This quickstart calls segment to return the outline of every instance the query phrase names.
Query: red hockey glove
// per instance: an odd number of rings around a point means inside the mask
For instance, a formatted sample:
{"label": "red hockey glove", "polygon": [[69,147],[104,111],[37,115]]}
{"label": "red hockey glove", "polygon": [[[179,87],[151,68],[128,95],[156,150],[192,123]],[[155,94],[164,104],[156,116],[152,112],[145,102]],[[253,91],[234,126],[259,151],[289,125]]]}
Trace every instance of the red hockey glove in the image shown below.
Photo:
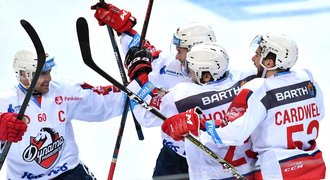
{"label": "red hockey glove", "polygon": [[152,94],[152,98],[149,104],[154,107],[158,109],[159,111],[160,109],[160,105],[162,101],[162,99],[168,91],[164,90],[166,89],[159,88],[155,88],[154,90],[153,88]]}
{"label": "red hockey glove", "polygon": [[145,49],[141,49],[141,51],[138,47],[132,46],[128,51],[125,58],[125,66],[128,70],[128,75],[130,78],[130,80],[132,80],[136,78],[140,79],[139,75],[144,74],[148,75],[152,70],[151,61],[152,63],[152,57],[151,53],[147,50]]}
{"label": "red hockey glove", "polygon": [[136,23],[136,18],[132,16],[130,12],[122,9],[119,9],[115,6],[111,4],[96,3],[98,4],[92,6],[91,9],[96,11],[94,15],[94,16],[98,21],[99,25],[103,25],[107,24],[108,25],[112,28],[118,33],[120,33],[131,30],[134,26]]}
{"label": "red hockey glove", "polygon": [[200,121],[199,115],[202,114],[201,108],[197,107],[196,108],[187,110],[186,112],[183,112],[175,115],[165,120],[162,126],[162,131],[173,138],[174,140],[179,141],[184,139],[184,136],[190,133],[196,136],[198,136],[199,135]]}
{"label": "red hockey glove", "polygon": [[156,59],[158,58],[161,51],[162,50],[157,50],[154,45],[150,44],[150,43],[147,39],[144,43],[143,47],[148,50],[149,50],[152,55],[152,59]]}
{"label": "red hockey glove", "polygon": [[19,114],[13,113],[4,113],[0,115],[0,140],[4,140],[12,142],[17,142],[21,140],[22,140],[22,136],[23,136],[27,129],[27,126],[25,122],[29,122],[30,121],[29,117],[24,115],[22,120],[17,119],[17,115]]}

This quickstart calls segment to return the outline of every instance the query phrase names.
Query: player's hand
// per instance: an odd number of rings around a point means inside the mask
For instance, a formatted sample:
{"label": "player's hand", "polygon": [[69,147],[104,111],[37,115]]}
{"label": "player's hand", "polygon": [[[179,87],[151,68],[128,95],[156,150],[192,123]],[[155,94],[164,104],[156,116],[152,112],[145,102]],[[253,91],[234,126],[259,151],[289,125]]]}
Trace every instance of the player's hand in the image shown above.
{"label": "player's hand", "polygon": [[162,126],[162,131],[173,138],[174,140],[178,141],[183,140],[185,136],[189,133],[193,134],[193,135],[198,137],[199,133],[200,123],[200,119],[199,115],[202,114],[201,108],[197,107],[196,108],[190,109],[185,112],[180,113],[172,116],[164,121],[163,125]]}
{"label": "player's hand", "polygon": [[98,21],[99,25],[108,25],[112,28],[118,33],[129,31],[133,28],[136,23],[136,18],[132,16],[130,12],[122,9],[120,9],[115,6],[111,4],[103,3],[98,3],[90,7],[92,10],[96,10],[94,16]]}
{"label": "player's hand", "polygon": [[29,117],[25,115],[24,115],[22,120],[17,119],[17,114],[15,113],[2,113],[0,116],[0,140],[4,140],[12,142],[17,142],[21,140],[22,140],[22,136],[23,136],[27,129],[27,125],[26,123],[30,121]]}
{"label": "player's hand", "polygon": [[128,51],[125,58],[125,66],[128,70],[128,75],[130,78],[130,80],[132,80],[139,77],[139,76],[143,74],[147,74],[152,71],[152,67],[151,64],[152,60],[152,56],[150,52],[148,50],[144,49],[140,49],[137,47],[131,47]]}

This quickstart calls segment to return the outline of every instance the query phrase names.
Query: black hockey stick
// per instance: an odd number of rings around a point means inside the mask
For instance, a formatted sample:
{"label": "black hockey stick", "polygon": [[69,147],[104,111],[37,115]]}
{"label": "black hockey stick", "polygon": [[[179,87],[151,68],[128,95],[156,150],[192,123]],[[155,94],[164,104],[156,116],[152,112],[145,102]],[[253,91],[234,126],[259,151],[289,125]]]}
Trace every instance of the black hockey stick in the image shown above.
{"label": "black hockey stick", "polygon": [[[35,74],[27,91],[21,107],[18,114],[17,119],[22,120],[25,111],[27,107],[33,92],[36,84],[41,73],[43,67],[45,63],[46,55],[43,46],[39,37],[37,33],[31,24],[25,20],[21,20],[20,22],[23,27],[28,34],[33,43],[37,53],[37,59],[38,61],[36,69]],[[11,142],[6,142],[6,143],[3,149],[0,159],[0,171],[1,169],[11,146]]]}
{"label": "black hockey stick", "polygon": [[[138,103],[143,107],[161,119],[166,121],[166,117],[162,114],[156,109],[152,106],[151,106],[123,85],[117,81],[109,75],[96,65],[91,55],[90,45],[89,40],[89,31],[87,21],[83,17],[79,17],[77,21],[77,33],[80,47],[83,60],[85,64],[111,83],[116,86],[124,92],[125,92],[130,99],[132,99]],[[237,172],[236,168],[213,152],[213,151],[203,144],[198,140],[191,135],[184,136],[207,154],[213,158],[226,168],[227,168],[232,175],[238,179],[247,179]]]}
{"label": "black hockey stick", "polygon": [[[107,26],[109,34],[114,51],[114,52],[118,66],[121,76],[123,83],[125,86],[129,83],[128,82],[125,72],[124,67],[122,63],[122,61],[118,47],[114,34],[113,29],[109,26]],[[134,111],[131,111],[137,133],[139,140],[144,140],[144,137],[141,126],[138,121],[137,121],[135,116],[133,112]],[[128,99],[125,106],[129,106],[130,104]],[[125,110],[124,112],[126,112]]]}
{"label": "black hockey stick", "polygon": [[149,0],[149,1],[145,17],[143,27],[141,32],[141,36],[139,45],[139,49],[141,49],[143,47],[147,31],[150,18],[151,14],[151,12],[153,4],[153,0]]}

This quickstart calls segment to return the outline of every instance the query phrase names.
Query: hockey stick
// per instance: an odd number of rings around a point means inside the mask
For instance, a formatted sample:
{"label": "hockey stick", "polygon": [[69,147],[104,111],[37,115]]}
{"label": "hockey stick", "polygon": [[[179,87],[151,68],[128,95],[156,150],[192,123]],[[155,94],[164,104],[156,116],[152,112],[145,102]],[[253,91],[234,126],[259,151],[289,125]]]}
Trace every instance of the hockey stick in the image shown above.
{"label": "hockey stick", "polygon": [[[117,63],[120,73],[123,83],[126,86],[128,84],[128,80],[127,79],[122,61],[117,43],[115,37],[113,30],[110,26],[107,25],[107,27],[109,35],[112,45],[113,49],[116,59]],[[132,110],[132,115],[139,140],[144,140],[144,137],[141,126],[136,119],[135,115],[134,114]],[[100,3],[104,4],[104,6],[106,6],[104,0],[100,0]],[[123,116],[128,116],[124,114],[126,112],[127,115],[127,112],[125,110],[123,113]],[[125,122],[124,122],[120,124],[122,124],[124,129],[125,123]],[[125,106],[128,106],[129,101],[127,102],[126,102]],[[126,118],[122,118],[122,122],[124,120],[126,121]],[[128,105],[126,105],[127,103]],[[118,135],[119,137],[119,134]],[[119,150],[119,147],[118,148]]]}
{"label": "hockey stick", "polygon": [[[122,62],[122,61],[118,47],[118,45],[117,45],[113,30],[110,26],[107,26],[109,34],[113,48],[116,59],[121,76],[123,83],[125,86],[129,83],[128,82],[125,72]],[[141,126],[138,121],[137,121],[135,116],[133,112],[134,111],[131,111],[137,133],[139,140],[144,140],[144,137]],[[125,106],[129,106],[130,104],[128,99],[125,105]],[[125,110],[124,113],[126,112],[127,115],[127,113]],[[124,124],[125,126],[125,123]]]}
{"label": "hockey stick", "polygon": [[[162,114],[156,109],[152,106],[151,106],[123,85],[117,81],[109,75],[96,65],[91,55],[91,52],[89,40],[89,31],[87,21],[83,17],[79,17],[77,21],[77,33],[81,52],[84,63],[104,78],[120,89],[125,92],[130,99],[132,99],[138,103],[143,107],[161,119],[166,121],[166,117]],[[213,158],[226,168],[227,168],[232,175],[238,179],[247,179],[237,172],[236,168],[222,158],[216,154],[210,149],[195,138],[191,134],[184,136],[193,143],[205,153]]]}
{"label": "hockey stick", "polygon": [[[117,137],[112,159],[108,176],[108,180],[112,180],[113,178],[114,173],[116,165],[120,147],[126,121],[127,117],[127,114],[129,110],[130,102],[129,98],[127,98],[125,104],[124,110],[123,112],[121,121]],[[114,51],[116,59],[123,83],[126,86],[128,83],[124,69],[120,55],[117,44],[115,38],[113,30],[110,26],[107,26],[109,34]],[[138,136],[139,140],[143,140],[145,138],[144,137],[141,126],[136,119],[135,115],[134,114],[132,110],[131,112],[135,126]]]}
{"label": "hockey stick", "polygon": [[[118,133],[115,146],[113,153],[112,159],[108,175],[108,180],[112,180],[117,162],[117,160],[121,143],[122,138],[124,131],[126,120],[130,105],[130,101],[128,97],[125,103],[124,110],[122,116]],[[111,27],[107,26],[109,34],[114,51],[116,59],[118,65],[122,80],[125,86],[128,84],[128,83],[124,69],[120,56],[120,55],[116,41],[114,35],[114,33]],[[145,138],[144,137],[141,126],[136,119],[134,114],[132,110],[131,112],[135,126],[138,136],[139,140],[143,140]]]}
{"label": "hockey stick", "polygon": [[[129,98],[127,98],[125,103],[123,112],[122,117],[120,122],[120,126],[118,132],[114,149],[111,163],[108,175],[108,180],[112,180],[114,175],[114,173],[116,166],[122,139],[126,122],[127,116],[129,110],[130,102]],[[113,51],[115,55],[116,61],[119,69],[123,84],[126,86],[128,82],[122,62],[122,61],[117,43],[115,37],[113,30],[108,24],[107,28],[112,46],[113,47]],[[136,119],[136,118],[132,110],[131,112],[135,126],[139,140],[144,140],[144,137],[141,126]],[[104,0],[102,0],[98,1],[106,7],[106,4]]]}
{"label": "hockey stick", "polygon": [[[113,178],[115,169],[120,147],[121,139],[124,129],[127,114],[126,109],[128,108],[129,104],[129,97],[126,101],[124,112],[122,117],[121,124],[117,138],[117,139],[110,168],[108,175],[108,180],[112,180]],[[114,51],[116,59],[124,85],[127,86],[128,82],[125,73],[118,48],[118,46],[116,42],[113,30],[110,26],[107,25],[107,27],[110,38]],[[151,9],[152,9],[153,0],[149,0],[148,8],[147,9],[145,18],[141,34],[141,40],[140,38],[139,48],[141,49],[146,35],[148,23],[150,18]],[[133,111],[131,111],[139,139],[142,140],[144,139],[141,128],[140,124],[137,121],[134,115]],[[101,3],[105,4],[104,0],[100,0]]]}
{"label": "hockey stick", "polygon": [[[28,34],[33,43],[37,53],[37,59],[38,61],[35,74],[27,91],[21,107],[18,114],[17,119],[22,120],[25,111],[27,107],[37,82],[41,73],[43,66],[44,66],[46,57],[44,49],[40,39],[37,33],[31,24],[25,20],[21,20],[20,22],[23,27]],[[6,143],[3,149],[0,159],[0,171],[1,169],[11,146],[11,142],[6,142]]]}
{"label": "hockey stick", "polygon": [[146,35],[149,22],[152,8],[153,4],[153,0],[149,0],[148,6],[145,17],[143,26],[142,30],[141,35],[139,46],[139,48],[140,50],[143,46],[145,39]]}

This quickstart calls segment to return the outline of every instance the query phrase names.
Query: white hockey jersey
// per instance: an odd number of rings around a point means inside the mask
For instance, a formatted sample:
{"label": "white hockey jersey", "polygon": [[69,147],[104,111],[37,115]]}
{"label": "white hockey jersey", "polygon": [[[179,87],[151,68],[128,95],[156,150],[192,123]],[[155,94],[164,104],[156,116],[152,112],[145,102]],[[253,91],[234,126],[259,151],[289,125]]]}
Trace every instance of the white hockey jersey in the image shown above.
{"label": "white hockey jersey", "polygon": [[[199,106],[203,112],[202,119],[207,120],[220,120],[224,118],[224,115],[230,103],[239,91],[241,86],[256,77],[250,73],[229,71],[231,72],[226,79],[213,84],[202,86],[192,83],[184,83],[180,84],[171,90],[168,94],[164,96],[161,106],[161,110],[168,116]],[[194,144],[188,140],[184,140],[184,147],[189,167],[189,178],[198,180],[201,179],[221,179],[232,178],[232,176],[222,165],[200,149]],[[200,142],[204,144],[219,156],[223,158],[228,162],[235,166],[241,174],[247,175],[254,170],[255,156],[251,149],[251,143],[248,138],[243,146],[233,146],[227,147],[218,144],[209,136],[200,136]],[[168,111],[174,107],[178,110]],[[202,134],[208,134],[205,131],[201,131]]]}
{"label": "white hockey jersey", "polygon": [[[32,97],[24,114],[30,117],[27,130],[23,137],[22,141],[16,143],[12,143],[10,150],[6,159],[7,163],[7,179],[51,179],[70,169],[72,169],[80,163],[78,148],[74,138],[73,129],[71,121],[75,119],[92,122],[99,121],[103,121],[122,114],[124,103],[123,93],[117,93],[111,92],[106,95],[99,94],[90,89],[85,89],[78,83],[51,81],[48,93],[42,95],[40,104],[34,97]],[[22,103],[25,96],[26,90],[19,85],[5,92],[0,95],[0,112],[19,112]]]}
{"label": "white hockey jersey", "polygon": [[[258,158],[256,165],[260,166],[263,179],[281,179],[286,177],[280,172],[288,172],[292,171],[299,175],[299,169],[308,167],[314,164],[318,167],[318,164],[323,167],[321,159],[314,161],[308,160],[321,155],[315,141],[318,135],[319,127],[319,123],[324,116],[324,111],[323,96],[319,87],[308,70],[304,69],[279,73],[269,78],[258,78],[251,81],[242,87],[242,90],[229,107],[227,115],[229,122],[227,126],[216,131],[222,142],[228,145],[241,145],[250,135],[253,146],[252,150],[258,153]],[[281,167],[281,163],[300,158],[298,162],[290,164],[285,168]],[[312,172],[319,168],[307,169]],[[313,176],[317,179],[322,177]]]}
{"label": "white hockey jersey", "polygon": [[[160,109],[161,113],[167,117],[169,117],[180,112],[183,112],[191,108],[198,106],[202,108],[203,112],[203,117],[206,119],[222,119],[230,103],[237,93],[242,85],[255,77],[251,71],[251,73],[231,71],[229,74],[227,71],[227,77],[220,81],[215,82],[211,84],[202,86],[191,82],[187,82],[179,83],[166,94],[161,100]],[[192,179],[213,179],[233,177],[232,175],[224,171],[220,164],[207,155],[204,155],[202,151],[193,144],[188,141],[175,141],[168,135],[162,132],[163,143],[174,150],[180,155],[186,157],[189,165],[189,177]],[[202,143],[210,143],[206,145],[216,152],[219,156],[224,157],[231,162],[235,162],[237,166],[241,167],[243,173],[247,174],[253,170],[254,166],[254,158],[251,154],[250,158],[244,151],[250,151],[251,143],[247,141],[246,145],[238,147],[219,147],[215,145],[212,139],[201,139]],[[135,107],[134,111],[135,115],[142,116],[138,119],[144,119],[146,123],[152,121],[156,124],[160,125],[164,122],[152,114],[141,107]],[[240,158],[247,158],[245,159],[241,161]]]}

